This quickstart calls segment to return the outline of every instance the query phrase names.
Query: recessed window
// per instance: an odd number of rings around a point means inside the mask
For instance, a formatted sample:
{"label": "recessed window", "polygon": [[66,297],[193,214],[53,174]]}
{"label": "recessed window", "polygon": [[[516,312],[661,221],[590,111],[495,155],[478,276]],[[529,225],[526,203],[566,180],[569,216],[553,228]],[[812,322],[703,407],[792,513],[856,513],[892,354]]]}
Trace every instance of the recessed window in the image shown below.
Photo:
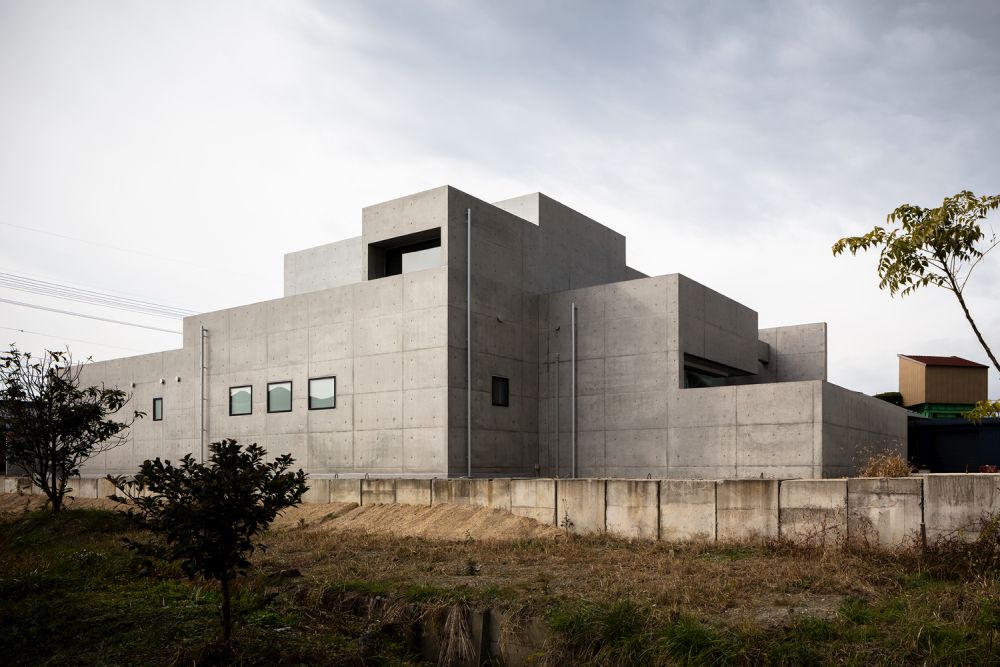
{"label": "recessed window", "polygon": [[509,379],[504,377],[492,376],[492,406],[509,407]]}
{"label": "recessed window", "polygon": [[724,386],[726,378],[720,375],[699,369],[689,367],[685,367],[684,372],[684,388],[700,388]]}
{"label": "recessed window", "polygon": [[230,416],[244,415],[248,415],[252,414],[252,386],[245,386],[230,387],[229,412]]}
{"label": "recessed window", "polygon": [[152,421],[161,421],[163,417],[163,399],[158,397],[153,399],[152,414]]}
{"label": "recessed window", "polygon": [[282,412],[290,412],[292,409],[292,381],[269,383],[267,386],[267,409],[269,413]]}
{"label": "recessed window", "polygon": [[332,409],[336,407],[336,377],[325,377],[323,378],[315,378],[309,380],[309,387],[308,406],[310,410]]}
{"label": "recessed window", "polygon": [[442,262],[441,229],[436,228],[369,244],[369,279],[374,279],[413,272],[440,266]]}

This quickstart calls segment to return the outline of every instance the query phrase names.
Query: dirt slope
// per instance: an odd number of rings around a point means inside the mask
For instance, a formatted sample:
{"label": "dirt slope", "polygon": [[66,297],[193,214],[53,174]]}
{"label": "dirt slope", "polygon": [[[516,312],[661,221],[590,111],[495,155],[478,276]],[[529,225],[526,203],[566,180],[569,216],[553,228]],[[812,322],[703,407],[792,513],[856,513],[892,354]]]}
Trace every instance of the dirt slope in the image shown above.
{"label": "dirt slope", "polygon": [[[399,536],[415,536],[441,540],[517,540],[539,538],[553,538],[561,534],[560,529],[523,517],[516,516],[504,511],[489,508],[443,504],[434,506],[382,505],[358,506],[352,503],[303,504],[285,511],[279,516],[274,525],[277,529],[295,527],[305,524],[312,529],[329,532],[350,531]],[[45,497],[33,495],[0,494],[0,513],[19,512],[41,509],[45,504]],[[70,508],[114,509],[121,506],[109,499],[69,499],[66,506]]]}
{"label": "dirt slope", "polygon": [[276,527],[292,527],[304,522],[314,529],[333,532],[351,530],[369,533],[421,537],[444,540],[516,540],[538,538],[553,538],[561,533],[560,529],[500,510],[462,505],[439,504],[434,506],[384,505],[359,506],[351,503],[319,505],[306,504],[287,510],[275,523]]}

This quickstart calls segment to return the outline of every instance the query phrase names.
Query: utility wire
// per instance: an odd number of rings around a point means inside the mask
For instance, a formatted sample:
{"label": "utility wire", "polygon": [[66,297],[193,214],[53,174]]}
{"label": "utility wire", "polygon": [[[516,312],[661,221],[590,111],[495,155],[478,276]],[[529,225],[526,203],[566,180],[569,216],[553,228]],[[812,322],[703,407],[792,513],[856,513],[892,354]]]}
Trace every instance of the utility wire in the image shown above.
{"label": "utility wire", "polygon": [[236,275],[256,280],[264,281],[260,275],[241,273],[223,268],[190,262],[173,257],[167,257],[139,250],[102,243],[27,226],[0,221],[0,225],[13,228],[64,239],[99,247],[104,247],[128,254],[135,255],[141,255],[164,261],[172,262],[202,269],[223,273],[230,276]]}
{"label": "utility wire", "polygon": [[94,345],[115,349],[125,350],[133,352],[142,353],[146,351],[134,348],[113,345],[92,341],[67,337],[59,335],[45,333],[5,326],[0,326],[1,329],[62,340],[66,340],[76,342]]}
{"label": "utility wire", "polygon": [[131,298],[117,296],[112,294],[83,289],[57,283],[30,278],[13,274],[0,272],[0,287],[75,301],[162,317],[181,318],[196,314],[194,311]]}
{"label": "utility wire", "polygon": [[170,330],[136,323],[118,320],[80,313],[28,303],[2,298],[0,298],[0,302],[30,308],[85,318],[112,323],[125,325],[173,334],[182,334],[181,331]]}

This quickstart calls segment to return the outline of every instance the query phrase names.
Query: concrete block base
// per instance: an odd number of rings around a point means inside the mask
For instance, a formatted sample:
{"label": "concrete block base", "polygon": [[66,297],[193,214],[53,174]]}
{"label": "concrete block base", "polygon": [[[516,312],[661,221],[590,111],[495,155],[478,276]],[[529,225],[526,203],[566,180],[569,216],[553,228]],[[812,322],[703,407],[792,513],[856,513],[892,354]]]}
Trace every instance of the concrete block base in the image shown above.
{"label": "concrete block base", "polygon": [[659,533],[661,540],[679,542],[696,540],[701,541],[714,541],[716,537],[716,482],[703,480],[660,480]]}
{"label": "concrete block base", "polygon": [[779,480],[722,480],[717,483],[717,540],[722,541],[774,538],[779,537]]}

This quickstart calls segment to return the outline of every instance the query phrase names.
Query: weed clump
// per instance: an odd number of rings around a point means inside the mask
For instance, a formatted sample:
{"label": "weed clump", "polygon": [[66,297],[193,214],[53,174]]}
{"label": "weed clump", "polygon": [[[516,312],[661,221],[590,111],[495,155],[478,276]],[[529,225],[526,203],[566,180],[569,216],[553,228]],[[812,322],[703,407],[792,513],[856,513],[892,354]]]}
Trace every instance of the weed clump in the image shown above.
{"label": "weed clump", "polygon": [[912,464],[902,455],[895,452],[884,451],[872,454],[861,467],[860,476],[865,477],[908,477],[914,470]]}

